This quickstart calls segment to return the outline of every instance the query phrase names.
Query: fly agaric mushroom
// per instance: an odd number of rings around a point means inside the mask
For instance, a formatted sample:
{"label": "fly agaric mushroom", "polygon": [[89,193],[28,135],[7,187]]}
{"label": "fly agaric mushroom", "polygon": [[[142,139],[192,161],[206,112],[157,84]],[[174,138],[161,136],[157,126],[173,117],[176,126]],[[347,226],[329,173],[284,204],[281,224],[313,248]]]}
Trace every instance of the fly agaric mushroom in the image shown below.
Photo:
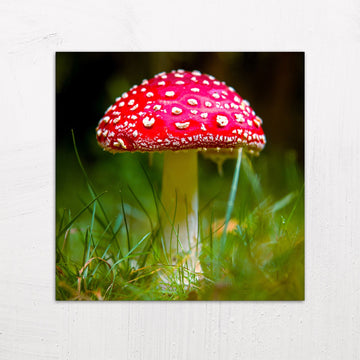
{"label": "fly agaric mushroom", "polygon": [[265,136],[261,126],[262,122],[247,102],[232,88],[217,80],[211,75],[202,74],[198,71],[188,72],[181,69],[170,73],[161,73],[149,80],[144,80],[140,86],[136,85],[119,97],[114,104],[107,109],[96,130],[98,143],[105,149],[113,153],[128,151],[133,152],[164,152],[163,179],[161,201],[172,223],[164,227],[165,242],[167,251],[175,261],[175,253],[189,254],[188,258],[193,271],[198,263],[196,252],[198,233],[198,200],[197,151],[231,152],[235,149],[245,148],[252,153],[259,153],[265,145]]}

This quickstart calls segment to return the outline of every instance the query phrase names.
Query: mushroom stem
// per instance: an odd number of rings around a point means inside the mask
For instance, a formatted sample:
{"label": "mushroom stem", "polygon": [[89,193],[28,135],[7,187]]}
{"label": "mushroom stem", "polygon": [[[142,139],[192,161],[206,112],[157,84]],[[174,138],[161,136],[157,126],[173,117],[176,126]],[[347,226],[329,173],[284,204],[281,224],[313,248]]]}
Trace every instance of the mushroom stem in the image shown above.
{"label": "mushroom stem", "polygon": [[166,151],[164,157],[162,188],[161,200],[164,207],[165,213],[162,218],[162,222],[165,239],[166,250],[170,256],[170,262],[174,264],[179,261],[178,255],[185,257],[190,270],[194,270],[199,264],[197,258],[198,246],[197,248],[198,230],[198,168],[197,151],[191,150],[178,152]]}

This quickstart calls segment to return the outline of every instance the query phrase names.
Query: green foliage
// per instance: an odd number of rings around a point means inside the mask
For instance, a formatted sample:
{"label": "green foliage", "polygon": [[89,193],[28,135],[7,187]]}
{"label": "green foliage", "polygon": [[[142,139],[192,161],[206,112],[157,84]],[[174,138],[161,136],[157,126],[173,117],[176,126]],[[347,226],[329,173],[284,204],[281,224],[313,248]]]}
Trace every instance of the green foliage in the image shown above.
{"label": "green foliage", "polygon": [[[83,165],[75,145],[75,154],[69,154],[66,161],[57,162],[57,172],[56,299],[62,300],[304,300],[304,186],[303,175],[293,153],[264,153],[258,158],[249,158],[243,154],[236,198],[233,204],[228,203],[235,162],[229,159],[225,164],[223,178],[217,174],[215,165],[202,157],[199,161],[200,209],[199,213],[201,252],[200,257],[203,275],[197,276],[185,268],[186,259],[179,259],[176,266],[170,264],[165,253],[159,214],[160,204],[161,154],[155,154],[152,167],[147,164],[148,155],[141,154],[110,156],[101,153],[105,160],[103,164],[96,163]],[[77,166],[71,165],[75,157]],[[229,206],[233,207],[229,218]]]}

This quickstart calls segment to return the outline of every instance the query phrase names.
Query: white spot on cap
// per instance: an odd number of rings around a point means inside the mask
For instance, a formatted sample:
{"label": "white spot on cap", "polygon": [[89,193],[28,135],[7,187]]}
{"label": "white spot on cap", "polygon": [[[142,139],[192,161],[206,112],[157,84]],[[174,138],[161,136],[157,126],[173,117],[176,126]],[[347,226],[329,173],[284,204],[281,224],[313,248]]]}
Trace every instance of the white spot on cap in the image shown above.
{"label": "white spot on cap", "polygon": [[107,123],[109,123],[107,122],[111,119],[110,118],[109,116],[105,116],[103,119],[104,122]]}
{"label": "white spot on cap", "polygon": [[227,110],[228,109],[230,108],[229,104],[225,103],[224,106]]}
{"label": "white spot on cap", "polygon": [[215,77],[211,75],[208,75],[209,79],[211,80],[215,80]]}
{"label": "white spot on cap", "polygon": [[219,125],[219,126],[223,127],[227,125],[228,124],[228,120],[226,116],[221,115],[217,115],[216,120],[216,121]]}
{"label": "white spot on cap", "polygon": [[113,144],[113,145],[117,147],[121,146],[123,149],[127,149],[127,148],[123,140],[124,139],[118,138],[116,143],[115,141]]}
{"label": "white spot on cap", "polygon": [[245,121],[245,119],[243,115],[241,114],[235,114],[236,121],[241,123]]}
{"label": "white spot on cap", "polygon": [[253,125],[253,122],[251,120],[247,120],[248,125],[251,126]]}
{"label": "white spot on cap", "polygon": [[206,131],[206,128],[204,124],[201,125],[201,130]]}
{"label": "white spot on cap", "polygon": [[198,82],[197,78],[194,76],[195,77],[191,77],[191,80],[194,82]]}
{"label": "white spot on cap", "polygon": [[214,81],[215,86],[216,85],[220,85],[220,82],[218,81]]}
{"label": "white spot on cap", "polygon": [[113,122],[114,124],[118,123],[120,121],[121,117],[121,116],[118,117],[113,120]]}
{"label": "white spot on cap", "polygon": [[249,101],[248,101],[244,99],[243,100],[243,104],[244,102],[246,106],[250,106],[250,105]]}
{"label": "white spot on cap", "polygon": [[222,91],[222,94],[226,96],[229,94],[225,91]]}
{"label": "white spot on cap", "polygon": [[188,101],[187,101],[189,105],[195,106],[199,104],[198,103],[196,99],[188,99]]}
{"label": "white spot on cap", "polygon": [[201,113],[200,117],[201,115],[201,118],[205,118],[204,119],[208,117],[208,113]]}
{"label": "white spot on cap", "polygon": [[194,92],[200,92],[200,89],[198,88],[191,88],[191,91]]}
{"label": "white spot on cap", "polygon": [[158,105],[154,105],[153,109],[156,111],[160,110],[161,109],[161,105],[160,105],[156,104]]}
{"label": "white spot on cap", "polygon": [[166,79],[167,77],[167,75],[162,75],[161,77],[162,79]]}
{"label": "white spot on cap", "polygon": [[235,102],[240,103],[241,102],[239,97],[237,96],[235,96],[234,99]]}
{"label": "white spot on cap", "polygon": [[146,88],[142,88],[141,91],[141,92],[145,92],[146,90]]}
{"label": "white spot on cap", "polygon": [[155,118],[151,118],[151,120],[149,117],[145,117],[143,120],[143,125],[148,128],[152,127],[153,126],[155,122]]}
{"label": "white spot on cap", "polygon": [[106,137],[108,133],[108,130],[104,130],[103,132],[103,136]]}
{"label": "white spot on cap", "polygon": [[151,97],[155,95],[151,92],[149,92],[146,94],[147,97]]}
{"label": "white spot on cap", "polygon": [[221,96],[217,93],[213,93],[212,96],[217,99],[221,98],[219,97]]}
{"label": "white spot on cap", "polygon": [[97,136],[101,136],[102,132],[101,128],[100,130],[99,128],[97,131]]}
{"label": "white spot on cap", "polygon": [[233,103],[232,104],[231,102],[230,107],[234,109],[238,109],[239,107],[237,104]]}
{"label": "white spot on cap", "polygon": [[136,120],[137,118],[137,116],[136,115],[132,115],[131,118],[132,120]]}
{"label": "white spot on cap", "polygon": [[182,78],[185,76],[183,74],[175,73],[174,76],[178,78]]}
{"label": "white spot on cap", "polygon": [[138,108],[138,104],[137,104],[131,108],[130,107],[130,111],[134,111],[135,110]]}
{"label": "white spot on cap", "polygon": [[252,121],[255,123],[256,127],[260,127],[261,124],[259,120],[258,121],[258,117],[257,117]]}
{"label": "white spot on cap", "polygon": [[145,79],[142,81],[142,85],[147,85],[148,84],[148,80],[146,79]]}
{"label": "white spot on cap", "polygon": [[196,76],[200,76],[201,74],[201,72],[197,70],[195,70],[191,73]]}
{"label": "white spot on cap", "polygon": [[128,97],[128,92],[127,94],[126,92],[122,94],[122,98],[124,98],[124,99]]}
{"label": "white spot on cap", "polygon": [[212,103],[208,101],[206,101],[205,104],[206,107],[211,107],[212,105]]}
{"label": "white spot on cap", "polygon": [[208,85],[210,84],[208,80],[204,80],[203,83],[203,84]]}
{"label": "white spot on cap", "polygon": [[186,83],[183,81],[176,81],[177,86],[178,85],[182,85]]}
{"label": "white spot on cap", "polygon": [[178,129],[185,129],[189,127],[190,123],[191,122],[186,122],[180,123],[182,122],[176,122],[175,125]]}
{"label": "white spot on cap", "polygon": [[125,101],[124,103],[123,101],[119,103],[119,107],[123,107],[125,105]]}
{"label": "white spot on cap", "polygon": [[158,85],[160,86],[165,85],[165,81],[162,81],[158,82]]}
{"label": "white spot on cap", "polygon": [[235,89],[233,87],[229,86],[228,89],[233,92],[235,92]]}
{"label": "white spot on cap", "polygon": [[135,137],[139,136],[138,135],[138,131],[136,130],[134,130],[133,135]]}
{"label": "white spot on cap", "polygon": [[165,94],[165,96],[170,97],[174,96],[175,94],[175,92],[173,91],[167,91]]}
{"label": "white spot on cap", "polygon": [[182,113],[182,109],[181,109],[177,107],[173,107],[172,110],[172,114],[177,115]]}
{"label": "white spot on cap", "polygon": [[199,112],[196,110],[190,110],[191,113],[195,115]]}

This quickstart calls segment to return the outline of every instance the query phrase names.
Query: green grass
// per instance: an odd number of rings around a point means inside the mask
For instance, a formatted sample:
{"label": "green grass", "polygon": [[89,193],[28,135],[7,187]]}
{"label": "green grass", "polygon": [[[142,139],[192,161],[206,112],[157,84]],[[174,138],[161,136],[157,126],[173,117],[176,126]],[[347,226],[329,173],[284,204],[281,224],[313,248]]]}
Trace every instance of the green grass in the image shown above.
{"label": "green grass", "polygon": [[[101,161],[83,163],[75,145],[74,151],[64,154],[64,159],[57,161],[56,264],[56,300],[300,300],[304,299],[304,195],[303,174],[292,152],[268,151],[256,158],[243,155],[241,164],[229,159],[224,165],[224,176],[219,176],[214,163],[199,157],[200,210],[199,215],[199,240],[202,244],[200,258],[204,276],[198,277],[183,266],[184,260],[180,258],[177,266],[170,265],[165,254],[160,223],[161,154],[155,154],[152,167],[148,163],[148,154],[131,154],[111,156],[98,150]],[[233,172],[240,169],[239,184],[233,183]],[[236,198],[229,199],[231,189]]]}

